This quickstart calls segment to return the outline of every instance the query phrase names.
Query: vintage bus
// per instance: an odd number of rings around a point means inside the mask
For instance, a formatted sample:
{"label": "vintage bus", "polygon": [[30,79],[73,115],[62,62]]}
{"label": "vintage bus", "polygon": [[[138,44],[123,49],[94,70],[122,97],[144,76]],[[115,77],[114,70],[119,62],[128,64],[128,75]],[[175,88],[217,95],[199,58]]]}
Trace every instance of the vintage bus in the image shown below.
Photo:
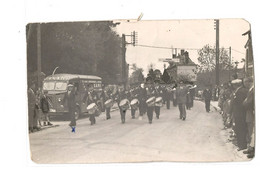
{"label": "vintage bus", "polygon": [[43,90],[48,92],[47,95],[49,98],[50,110],[49,112],[50,116],[66,115],[67,112],[68,114],[68,109],[67,102],[65,96],[67,92],[68,83],[69,84],[74,84],[74,85],[76,89],[76,110],[75,114],[77,119],[86,112],[87,104],[83,101],[83,97],[84,97],[87,91],[87,87],[90,85],[93,85],[95,91],[99,94],[101,93],[102,89],[102,80],[100,77],[91,75],[87,75],[67,74],[55,74],[49,76],[44,79],[43,84]]}

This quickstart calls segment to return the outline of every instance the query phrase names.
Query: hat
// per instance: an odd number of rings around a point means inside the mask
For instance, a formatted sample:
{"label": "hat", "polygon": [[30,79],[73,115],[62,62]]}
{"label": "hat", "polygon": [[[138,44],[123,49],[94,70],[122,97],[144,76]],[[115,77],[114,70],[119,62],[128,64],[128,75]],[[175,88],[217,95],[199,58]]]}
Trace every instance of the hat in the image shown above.
{"label": "hat", "polygon": [[73,87],[73,85],[71,84],[69,84],[68,87]]}

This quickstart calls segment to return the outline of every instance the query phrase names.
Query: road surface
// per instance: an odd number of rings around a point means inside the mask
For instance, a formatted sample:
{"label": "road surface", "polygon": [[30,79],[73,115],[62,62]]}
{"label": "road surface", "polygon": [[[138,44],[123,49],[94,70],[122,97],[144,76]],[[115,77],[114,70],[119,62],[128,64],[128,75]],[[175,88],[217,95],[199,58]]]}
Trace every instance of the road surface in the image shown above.
{"label": "road surface", "polygon": [[97,125],[91,126],[89,120],[85,118],[78,121],[75,133],[71,132],[71,128],[68,126],[68,122],[52,122],[60,126],[47,129],[37,132],[29,134],[32,160],[37,163],[90,163],[113,162],[136,162],[159,161],[191,161],[195,162],[208,161],[236,161],[247,160],[245,156],[241,152],[237,152],[234,145],[228,141],[229,134],[228,130],[223,130],[222,118],[218,112],[214,111],[207,113],[205,111],[204,103],[195,100],[193,109],[187,111],[187,119],[183,121],[179,119],[179,113],[178,108],[172,106],[168,111],[164,105],[161,109],[160,119],[153,119],[153,124],[148,124],[147,116],[145,115],[142,120],[138,119],[131,119],[130,110],[127,111],[125,124],[121,124],[119,111],[115,111],[111,113],[112,119],[106,121],[104,113],[97,118]]}

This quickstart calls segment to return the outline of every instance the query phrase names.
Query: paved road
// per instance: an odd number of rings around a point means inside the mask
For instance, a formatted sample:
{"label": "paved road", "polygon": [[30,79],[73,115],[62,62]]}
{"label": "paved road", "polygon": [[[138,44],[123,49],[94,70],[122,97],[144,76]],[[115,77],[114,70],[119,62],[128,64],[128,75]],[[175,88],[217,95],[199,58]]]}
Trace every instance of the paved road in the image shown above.
{"label": "paved road", "polygon": [[187,111],[187,119],[184,121],[180,120],[178,110],[175,106],[168,110],[164,106],[161,110],[160,120],[154,119],[153,124],[149,124],[146,115],[143,120],[135,119],[131,119],[130,115],[130,111],[127,111],[125,124],[121,124],[119,112],[117,111],[111,112],[112,119],[106,121],[103,113],[97,120],[97,124],[91,127],[88,119],[79,120],[77,124],[76,133],[72,133],[70,127],[67,126],[68,122],[62,123],[59,122],[60,126],[43,130],[35,133],[29,134],[32,156],[33,161],[37,163],[87,163],[110,162],[132,162],[155,161],[233,161],[247,160],[241,153],[237,153],[233,144],[227,142],[229,134],[227,130],[223,130],[223,126],[221,117],[216,111],[208,113],[205,112],[204,105],[201,101],[195,101],[194,108]]}

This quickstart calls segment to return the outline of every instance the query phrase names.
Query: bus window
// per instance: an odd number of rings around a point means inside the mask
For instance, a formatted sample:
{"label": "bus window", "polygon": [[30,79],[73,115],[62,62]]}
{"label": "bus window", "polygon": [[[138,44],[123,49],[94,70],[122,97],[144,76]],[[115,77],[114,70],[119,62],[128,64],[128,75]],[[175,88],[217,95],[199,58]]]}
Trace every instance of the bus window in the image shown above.
{"label": "bus window", "polygon": [[43,90],[54,90],[55,84],[55,82],[45,82],[43,85]]}
{"label": "bus window", "polygon": [[66,90],[67,88],[67,83],[65,82],[56,82],[55,89],[56,90]]}

